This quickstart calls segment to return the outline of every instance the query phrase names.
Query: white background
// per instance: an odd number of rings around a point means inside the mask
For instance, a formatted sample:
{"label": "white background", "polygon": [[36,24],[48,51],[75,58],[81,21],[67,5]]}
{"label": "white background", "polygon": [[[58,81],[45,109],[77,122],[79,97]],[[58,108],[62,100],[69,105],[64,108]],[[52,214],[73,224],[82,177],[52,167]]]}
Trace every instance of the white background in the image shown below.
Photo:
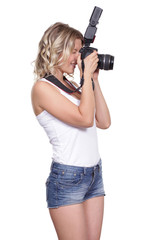
{"label": "white background", "polygon": [[31,63],[36,57],[38,43],[44,31],[52,24],[58,21],[66,23],[84,33],[88,25],[90,16],[95,5],[104,9],[99,22],[95,41],[92,46],[98,48],[99,53],[115,55],[114,71],[100,71],[100,83],[111,113],[112,125],[107,131],[98,130],[100,152],[103,162],[104,183],[106,192],[105,205],[105,214],[101,240],[160,240],[160,234],[160,146],[160,91],[159,87],[160,77],[160,38],[159,29],[160,17],[158,0],[120,0],[105,1],[85,0],[77,1],[69,0],[65,1],[43,0],[22,1],[18,0],[6,1],[0,7],[1,11],[0,18],[0,30],[1,34],[0,41],[0,65],[1,69],[0,84],[0,149],[0,215],[1,227],[0,238],[4,240],[14,239],[18,240],[39,239],[56,239],[56,235],[46,207],[45,196],[45,181],[49,172],[52,150],[47,137],[35,118],[31,106],[30,93],[33,82],[33,68]]}

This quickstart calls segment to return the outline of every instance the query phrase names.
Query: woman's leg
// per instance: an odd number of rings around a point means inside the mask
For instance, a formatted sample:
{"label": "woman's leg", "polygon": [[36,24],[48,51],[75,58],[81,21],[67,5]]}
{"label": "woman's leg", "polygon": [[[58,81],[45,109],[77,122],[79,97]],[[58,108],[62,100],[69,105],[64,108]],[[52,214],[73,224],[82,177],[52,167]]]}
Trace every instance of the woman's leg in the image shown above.
{"label": "woman's leg", "polygon": [[52,208],[49,209],[51,217],[57,233],[58,237],[59,240],[89,240],[87,237],[87,229],[85,217],[85,213],[83,204],[74,204],[76,205],[72,205],[60,207],[56,209],[52,209]]}
{"label": "woman's leg", "polygon": [[85,212],[85,215],[87,227],[87,231],[88,237],[87,235],[87,240],[98,240],[100,239],[102,224],[103,220],[104,206],[104,196],[99,196],[101,197],[94,197],[88,200],[87,200],[83,203]]}

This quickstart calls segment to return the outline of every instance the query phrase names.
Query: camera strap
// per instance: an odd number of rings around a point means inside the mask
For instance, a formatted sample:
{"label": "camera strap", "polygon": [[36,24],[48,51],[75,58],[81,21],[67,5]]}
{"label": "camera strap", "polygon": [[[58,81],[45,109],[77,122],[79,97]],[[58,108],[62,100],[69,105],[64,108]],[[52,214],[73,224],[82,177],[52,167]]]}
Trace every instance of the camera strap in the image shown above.
{"label": "camera strap", "polygon": [[[82,69],[82,77],[80,82],[80,86],[77,88],[69,81],[64,77],[63,78],[64,81],[68,83],[67,84],[74,90],[72,90],[68,88],[57,79],[54,75],[44,76],[44,78],[60,88],[61,89],[67,93],[71,94],[76,92],[80,94],[81,94],[80,88],[81,89],[84,83],[84,72],[85,64],[84,66],[84,62],[83,58],[81,63]],[[92,85],[94,91],[94,83],[92,78],[91,81],[92,79]]]}
{"label": "camera strap", "polygon": [[75,88],[75,86],[69,81],[64,77],[63,79],[68,83],[73,90],[72,90],[68,88],[63,84],[53,75],[48,75],[50,76],[45,76],[44,78],[60,88],[61,89],[67,93],[71,94],[75,92],[79,93],[80,94],[81,94],[80,90],[81,86],[77,88]]}

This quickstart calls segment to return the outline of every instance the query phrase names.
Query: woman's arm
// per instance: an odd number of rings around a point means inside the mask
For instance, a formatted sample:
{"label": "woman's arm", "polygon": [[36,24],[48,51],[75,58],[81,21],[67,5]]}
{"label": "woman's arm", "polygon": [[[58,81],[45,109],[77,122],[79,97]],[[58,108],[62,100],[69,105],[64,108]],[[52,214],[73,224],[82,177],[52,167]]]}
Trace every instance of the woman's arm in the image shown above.
{"label": "woman's arm", "polygon": [[85,80],[83,85],[82,90],[80,105],[78,106],[74,104],[65,97],[53,86],[48,83],[40,81],[35,83],[32,90],[32,99],[33,107],[36,106],[41,109],[41,111],[45,110],[60,120],[69,124],[79,127],[89,127],[93,126],[94,119],[94,115],[95,103],[94,94],[92,88],[91,76],[97,67],[98,58],[96,52],[90,55],[85,59],[86,71],[84,72],[84,76]]}
{"label": "woman's arm", "polygon": [[108,107],[103,95],[99,84],[98,79],[99,70],[95,70],[97,71],[93,74],[93,78],[95,87],[94,92],[95,98],[96,116],[96,125],[98,128],[105,129],[109,128],[109,127],[111,124],[111,119]]}

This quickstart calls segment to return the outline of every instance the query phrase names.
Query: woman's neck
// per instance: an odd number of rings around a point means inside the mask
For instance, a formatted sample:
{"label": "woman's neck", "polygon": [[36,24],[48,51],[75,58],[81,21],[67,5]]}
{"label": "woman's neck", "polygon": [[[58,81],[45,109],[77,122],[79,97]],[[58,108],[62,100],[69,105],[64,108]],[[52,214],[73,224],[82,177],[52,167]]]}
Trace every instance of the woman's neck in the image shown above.
{"label": "woman's neck", "polygon": [[57,71],[54,75],[59,81],[63,83],[63,72],[62,72],[59,70],[57,70]]}

